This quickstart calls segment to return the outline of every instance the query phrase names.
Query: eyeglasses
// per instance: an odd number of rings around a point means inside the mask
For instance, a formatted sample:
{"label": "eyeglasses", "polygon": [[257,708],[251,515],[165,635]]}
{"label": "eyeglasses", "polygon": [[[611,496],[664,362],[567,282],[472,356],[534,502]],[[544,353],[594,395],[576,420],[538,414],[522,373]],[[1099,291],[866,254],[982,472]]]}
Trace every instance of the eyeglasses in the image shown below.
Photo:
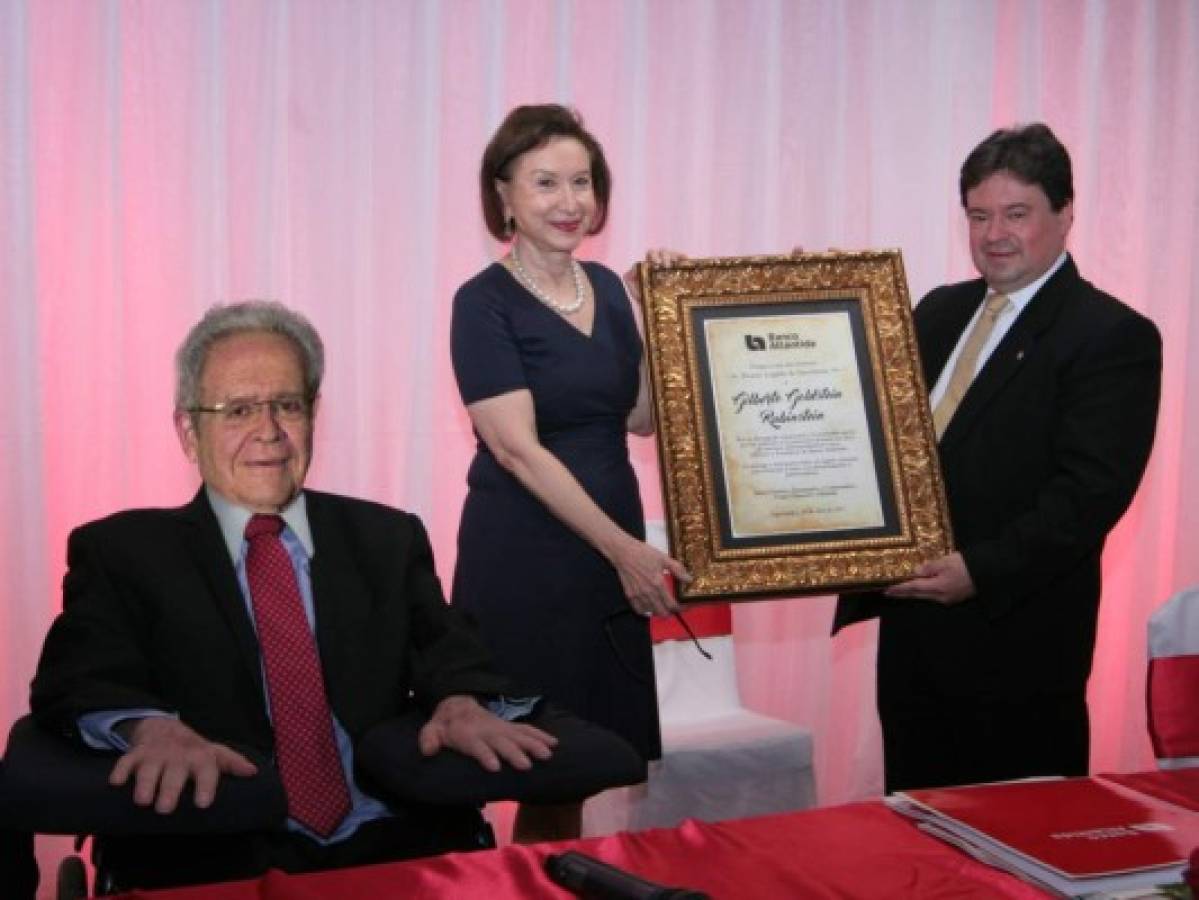
{"label": "eyeglasses", "polygon": [[282,422],[297,423],[306,420],[311,414],[314,399],[301,395],[288,394],[261,400],[233,399],[208,406],[194,406],[187,409],[189,413],[203,413],[219,415],[225,423],[233,425],[243,425],[254,421],[261,409],[268,408],[271,417]]}
{"label": "eyeglasses", "polygon": [[[620,666],[635,680],[642,683],[652,683],[654,679],[652,665],[647,668],[635,665],[629,661],[621,647],[628,643],[617,638],[614,628],[628,628],[630,622],[645,623],[644,617],[627,606],[623,606],[604,616],[603,627],[609,644]],[[698,652],[710,662],[713,658],[711,653],[702,646],[687,620],[677,610],[671,614],[683,628]]]}

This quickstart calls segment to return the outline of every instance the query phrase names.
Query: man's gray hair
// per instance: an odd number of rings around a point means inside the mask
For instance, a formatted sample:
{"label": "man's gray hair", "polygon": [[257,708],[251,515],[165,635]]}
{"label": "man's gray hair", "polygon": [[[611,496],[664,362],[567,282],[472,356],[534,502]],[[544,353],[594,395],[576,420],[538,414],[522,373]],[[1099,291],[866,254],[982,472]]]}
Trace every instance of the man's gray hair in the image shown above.
{"label": "man's gray hair", "polygon": [[323,343],[315,329],[305,317],[275,301],[250,300],[211,307],[199,322],[191,328],[175,355],[176,376],[175,411],[186,411],[199,405],[200,380],[209,351],[214,344],[227,337],[248,332],[267,332],[280,335],[291,341],[298,353],[303,371],[305,393],[308,398],[315,398],[322,382],[324,367]]}

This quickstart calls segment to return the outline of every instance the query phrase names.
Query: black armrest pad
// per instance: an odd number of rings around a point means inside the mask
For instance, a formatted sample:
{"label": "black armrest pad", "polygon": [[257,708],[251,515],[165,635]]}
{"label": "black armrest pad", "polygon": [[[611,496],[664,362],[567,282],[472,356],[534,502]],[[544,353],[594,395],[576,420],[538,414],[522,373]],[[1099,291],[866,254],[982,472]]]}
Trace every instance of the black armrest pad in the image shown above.
{"label": "black armrest pad", "polygon": [[487,772],[472,758],[447,749],[430,758],[421,755],[416,736],[427,719],[417,711],[379,723],[367,732],[356,747],[356,765],[364,787],[379,789],[383,798],[437,805],[476,805],[501,799],[546,804],[576,802],[607,788],[645,781],[647,765],[634,748],[616,734],[544,702],[530,718],[523,720],[554,735],[559,741],[550,760],[536,761],[531,769],[523,772],[504,764],[500,772]]}
{"label": "black armrest pad", "polygon": [[286,798],[275,768],[262,759],[252,759],[259,769],[258,775],[247,778],[222,776],[213,804],[207,809],[195,808],[190,784],[173,814],[162,815],[133,803],[131,786],[113,787],[107,783],[116,755],[90,750],[40,728],[29,715],[13,724],[0,774],[0,826],[46,834],[103,834],[107,835],[233,833],[282,827],[286,816]]}

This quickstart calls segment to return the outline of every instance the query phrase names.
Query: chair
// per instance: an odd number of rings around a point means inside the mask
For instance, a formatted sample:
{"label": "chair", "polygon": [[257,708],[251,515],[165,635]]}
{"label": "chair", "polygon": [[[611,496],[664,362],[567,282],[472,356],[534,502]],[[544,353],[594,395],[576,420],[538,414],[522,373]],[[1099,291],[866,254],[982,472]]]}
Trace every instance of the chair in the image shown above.
{"label": "chair", "polygon": [[[655,619],[652,625],[655,669],[663,744],[662,760],[650,764],[647,783],[603,793],[584,806],[583,831],[586,836],[673,826],[688,818],[712,821],[804,809],[815,805],[812,736],[800,726],[753,712],[742,705],[737,685],[731,609],[727,603],[689,608],[684,616],[712,658],[706,660],[674,619]],[[666,539],[661,522],[650,522],[647,528],[649,543],[663,548]]]}
{"label": "chair", "polygon": [[356,758],[359,775],[374,793],[412,803],[431,805],[449,804],[478,807],[490,802],[514,800],[538,804],[556,804],[578,802],[608,788],[644,781],[646,763],[623,738],[551,704],[543,703],[525,720],[559,739],[551,758],[523,771],[505,765],[498,773],[485,772],[475,760],[449,750],[427,758],[418,749],[417,736],[426,719],[420,714],[409,714],[384,721],[368,731],[357,745]]}
{"label": "chair", "polygon": [[[274,768],[257,759],[259,774],[251,778],[224,778],[213,803],[208,809],[195,808],[189,792],[185,792],[175,813],[166,817],[132,803],[131,786],[116,789],[107,783],[113,760],[112,754],[90,751],[39,727],[29,715],[15,722],[8,737],[0,790],[0,828],[17,834],[102,835],[91,843],[96,871],[95,894],[107,894],[120,889],[103,863],[103,837],[179,834],[228,834],[283,827],[287,805],[282,786]],[[67,858],[59,875],[60,884],[78,881],[82,867],[77,858]]]}
{"label": "chair", "polygon": [[[27,830],[0,825],[0,872],[3,876],[4,891],[16,900],[34,900],[39,880],[39,872],[34,850],[33,834]],[[5,789],[6,769],[3,759],[0,759],[0,817],[9,804]]]}
{"label": "chair", "polygon": [[[0,861],[14,860],[26,873],[32,860],[29,834],[93,835],[92,856],[96,868],[95,893],[102,895],[138,886],[120,884],[106,860],[104,847],[121,837],[177,835],[231,835],[284,828],[287,799],[276,769],[268,760],[253,758],[259,773],[251,778],[222,778],[214,803],[206,809],[195,808],[190,790],[182,793],[177,811],[166,817],[132,802],[131,787],[115,788],[107,784],[114,757],[111,753],[91,751],[43,729],[28,715],[12,726],[0,776]],[[531,721],[554,734],[560,742],[552,759],[524,773],[507,767],[499,773],[488,773],[472,759],[448,750],[428,758],[419,753],[417,735],[426,718],[417,712],[381,722],[363,736],[355,754],[360,776],[378,796],[429,806],[461,808],[464,828],[474,827],[472,848],[494,847],[494,837],[477,808],[488,799],[514,799],[550,803],[574,800],[611,786],[643,780],[646,764],[619,736],[549,706],[538,709]],[[81,897],[86,893],[86,877],[78,857],[68,857],[59,873],[60,896]],[[9,897],[14,885],[0,882],[0,896]],[[64,893],[62,884],[77,885]],[[22,895],[32,897],[32,887]]]}
{"label": "chair", "polygon": [[1199,766],[1199,630],[1199,585],[1177,593],[1151,615],[1148,625],[1148,649],[1147,708],[1150,736],[1159,767],[1164,769]]}

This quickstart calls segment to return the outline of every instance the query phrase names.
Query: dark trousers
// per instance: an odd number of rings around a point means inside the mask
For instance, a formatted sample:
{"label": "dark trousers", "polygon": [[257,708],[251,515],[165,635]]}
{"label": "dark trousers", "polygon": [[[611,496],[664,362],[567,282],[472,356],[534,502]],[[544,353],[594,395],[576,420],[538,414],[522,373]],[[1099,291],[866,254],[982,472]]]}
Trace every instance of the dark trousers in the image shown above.
{"label": "dark trousers", "polygon": [[922,788],[996,781],[1043,775],[1086,775],[1089,761],[1089,721],[1084,693],[1048,694],[998,700],[988,699],[890,697],[887,689],[880,684],[879,710],[883,733],[886,792]]}
{"label": "dark trousers", "polygon": [[33,834],[0,829],[0,895],[18,900],[34,900],[39,879],[39,874],[34,849]]}
{"label": "dark trousers", "polygon": [[254,878],[273,868],[293,874],[403,860],[453,851],[468,851],[493,846],[490,830],[477,809],[458,807],[406,807],[404,815],[367,822],[345,841],[325,846],[297,833],[286,831],[210,836],[168,836],[104,837],[96,843],[94,858],[98,871],[121,890],[173,887]]}

